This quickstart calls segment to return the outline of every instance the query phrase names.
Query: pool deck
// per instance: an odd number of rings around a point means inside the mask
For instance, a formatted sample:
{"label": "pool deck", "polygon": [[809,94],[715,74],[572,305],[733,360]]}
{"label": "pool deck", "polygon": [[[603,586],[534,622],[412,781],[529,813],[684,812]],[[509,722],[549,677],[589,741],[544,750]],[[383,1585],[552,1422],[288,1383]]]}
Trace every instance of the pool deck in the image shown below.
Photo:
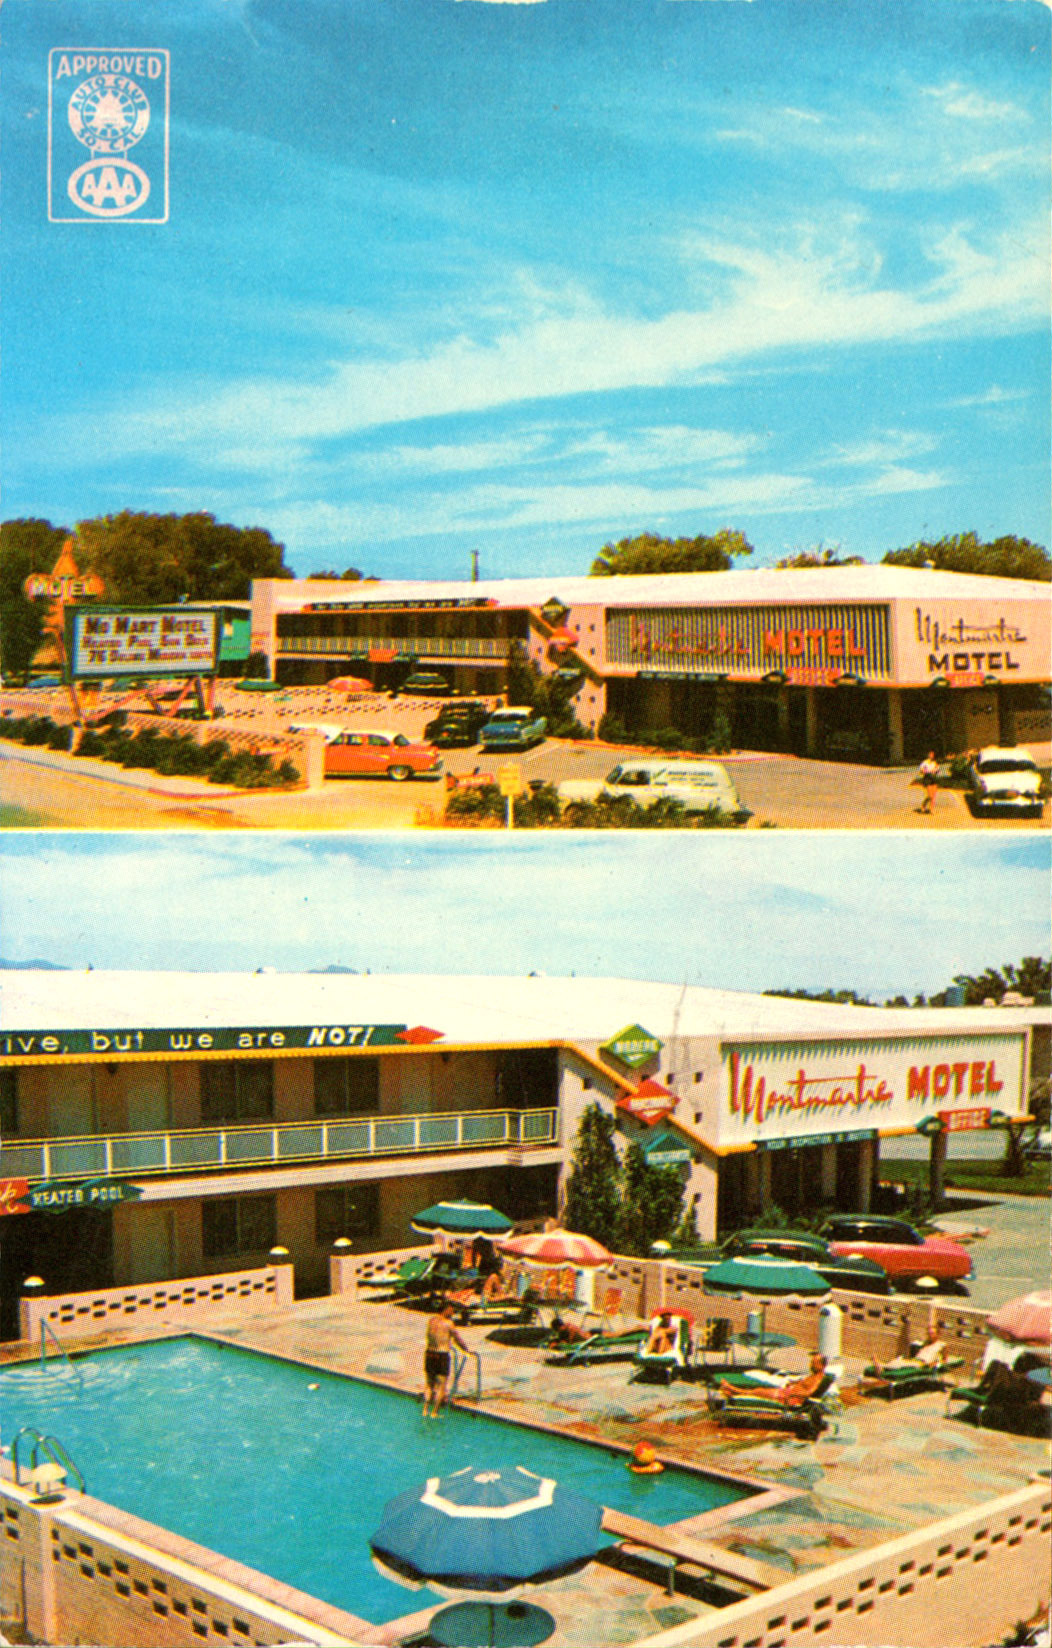
{"label": "pool deck", "polygon": [[[465,1341],[482,1356],[481,1410],[502,1418],[556,1429],[574,1437],[630,1450],[638,1441],[650,1442],[665,1460],[749,1480],[773,1492],[676,1525],[669,1545],[715,1569],[724,1562],[729,1588],[745,1595],[751,1580],[773,1584],[795,1578],[1023,1487],[1049,1468],[1049,1444],[1043,1440],[981,1429],[947,1416],[947,1398],[941,1390],[889,1402],[859,1395],[855,1386],[862,1364],[845,1357],[843,1410],[815,1442],[801,1441],[791,1434],[718,1427],[706,1410],[704,1387],[694,1382],[632,1383],[630,1362],[581,1367],[549,1366],[541,1349],[493,1342],[490,1326],[462,1328]],[[420,1394],[425,1315],[387,1302],[326,1298],[299,1302],[291,1311],[214,1324],[219,1335],[235,1344]],[[712,1603],[666,1586],[667,1565],[645,1552],[646,1529],[635,1560],[624,1570],[603,1562],[529,1593],[557,1619],[551,1648],[630,1644],[714,1611]],[[423,1628],[435,1605],[429,1600],[425,1610],[376,1631],[370,1641],[392,1644]],[[808,1350],[799,1346],[781,1356],[781,1366],[800,1368]]]}

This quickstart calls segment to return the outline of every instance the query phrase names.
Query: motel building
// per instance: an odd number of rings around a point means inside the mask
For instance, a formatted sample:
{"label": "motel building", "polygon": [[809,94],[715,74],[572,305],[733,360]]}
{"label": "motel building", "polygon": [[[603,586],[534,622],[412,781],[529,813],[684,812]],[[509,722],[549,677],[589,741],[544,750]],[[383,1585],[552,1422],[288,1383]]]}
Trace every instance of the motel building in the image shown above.
{"label": "motel building", "polygon": [[703,1241],[747,1221],[773,1202],[790,1213],[822,1203],[863,1211],[869,1206],[883,1140],[921,1131],[943,1149],[947,1130],[988,1126],[1025,1115],[1034,1036],[1047,1067],[1047,1009],[873,1010],[620,979],[290,974],[121,973],[27,970],[4,974],[0,1054],[3,1337],[16,1338],[21,1282],[35,1274],[51,1295],[209,1275],[265,1265],[274,1246],[289,1250],[299,1295],[325,1292],[332,1243],[344,1237],[358,1254],[416,1245],[411,1216],[437,1200],[465,1197],[491,1203],[518,1221],[558,1216],[581,1114],[595,1102],[615,1117],[619,1148],[637,1138],[651,1161],[680,1171]]}
{"label": "motel building", "polygon": [[266,654],[272,678],[287,684],[319,684],[346,672],[367,677],[380,689],[397,687],[415,666],[440,670],[460,694],[505,692],[509,659],[524,657],[573,686],[577,718],[592,731],[608,711],[634,732],[674,727],[689,736],[706,737],[718,712],[727,718],[733,746],[894,764],[999,743],[1046,743],[1050,737],[1050,609],[1048,584],[879,565],[834,568],[736,570],[720,573],[425,583],[263,580],[253,583],[251,649]]}

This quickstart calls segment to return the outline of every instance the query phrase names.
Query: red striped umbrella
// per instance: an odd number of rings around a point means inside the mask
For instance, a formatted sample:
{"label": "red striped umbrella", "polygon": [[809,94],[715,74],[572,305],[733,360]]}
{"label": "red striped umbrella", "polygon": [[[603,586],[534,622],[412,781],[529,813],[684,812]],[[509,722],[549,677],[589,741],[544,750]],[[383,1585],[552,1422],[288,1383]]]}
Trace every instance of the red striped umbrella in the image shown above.
{"label": "red striped umbrella", "polygon": [[1049,1345],[1052,1341],[1052,1291],[1035,1291],[1011,1300],[987,1318],[987,1331],[1002,1339],[1033,1345]]}
{"label": "red striped umbrella", "polygon": [[528,1262],[540,1265],[553,1266],[568,1264],[580,1267],[598,1267],[612,1262],[614,1256],[601,1244],[587,1236],[560,1228],[500,1240],[499,1245],[502,1250]]}

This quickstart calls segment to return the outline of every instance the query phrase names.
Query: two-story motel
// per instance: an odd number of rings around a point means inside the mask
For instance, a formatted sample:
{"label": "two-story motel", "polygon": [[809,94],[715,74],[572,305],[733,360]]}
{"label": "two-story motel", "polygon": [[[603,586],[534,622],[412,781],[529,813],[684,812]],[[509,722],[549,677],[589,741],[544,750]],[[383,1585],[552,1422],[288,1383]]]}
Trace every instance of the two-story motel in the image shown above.
{"label": "two-story motel", "polygon": [[37,1273],[56,1293],[236,1270],[264,1261],[275,1244],[289,1249],[302,1293],[322,1288],[332,1242],[344,1236],[362,1253],[412,1243],[411,1215],[437,1200],[463,1196],[490,1202],[517,1220],[558,1214],[581,1114],[594,1101],[615,1117],[619,1143],[638,1137],[651,1162],[679,1169],[706,1239],[775,1202],[789,1212],[818,1203],[867,1209],[883,1138],[936,1128],[982,1127],[1026,1112],[1033,1034],[1048,1010],[996,1009],[890,1010],[815,1003],[619,979],[15,971],[4,974],[0,1052],[0,1202],[6,1336],[17,1334],[14,1312],[22,1279]]}
{"label": "two-story motel", "polygon": [[1046,583],[869,564],[865,566],[602,578],[567,577],[437,583],[262,580],[253,585],[252,648],[265,654],[275,680],[310,685],[350,671],[392,688],[416,665],[440,669],[458,692],[494,694],[506,690],[509,660],[517,654],[573,684],[578,719],[593,731],[608,711],[634,732],[671,726],[690,736],[706,736],[718,711],[727,719],[733,746],[895,762],[999,743],[1043,743],[1049,740],[1050,602]]}

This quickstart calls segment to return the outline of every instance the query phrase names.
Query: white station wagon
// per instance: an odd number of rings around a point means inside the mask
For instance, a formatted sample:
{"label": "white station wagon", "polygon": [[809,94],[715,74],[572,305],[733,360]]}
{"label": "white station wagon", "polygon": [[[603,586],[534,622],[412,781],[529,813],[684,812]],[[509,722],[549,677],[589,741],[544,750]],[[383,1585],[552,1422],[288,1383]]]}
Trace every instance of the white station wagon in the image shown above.
{"label": "white station wagon", "polygon": [[660,799],[679,801],[688,814],[716,809],[743,825],[752,814],[743,804],[728,771],[718,762],[647,758],[622,761],[601,780],[572,780],[558,784],[558,793],[563,802],[596,800],[603,792],[615,797],[629,796],[642,808]]}

